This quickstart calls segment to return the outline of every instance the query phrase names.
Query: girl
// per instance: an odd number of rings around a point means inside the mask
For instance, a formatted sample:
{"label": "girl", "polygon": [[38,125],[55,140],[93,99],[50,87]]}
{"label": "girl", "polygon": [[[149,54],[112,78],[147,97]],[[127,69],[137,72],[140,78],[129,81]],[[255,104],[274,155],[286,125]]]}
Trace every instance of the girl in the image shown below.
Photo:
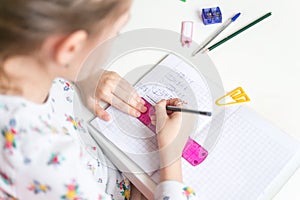
{"label": "girl", "polygon": [[[0,125],[1,132],[0,138],[0,199],[65,199],[69,200],[82,199],[130,199],[130,183],[116,169],[108,168],[111,164],[89,135],[82,120],[75,117],[73,111],[73,99],[76,76],[80,69],[80,64],[91,50],[99,43],[117,34],[128,18],[131,0],[2,0],[0,6]],[[98,104],[99,100],[107,102],[136,117],[145,111],[144,103],[131,86],[116,73],[105,71],[102,75],[95,97],[92,101],[95,107],[95,114],[108,122],[109,116]],[[180,154],[177,160],[161,169],[161,182],[157,187],[155,194],[155,199],[190,199],[194,197],[192,190],[182,184]],[[178,98],[158,103],[156,107],[158,127],[158,141],[160,150],[170,144],[170,138],[175,138],[179,131],[181,113],[166,114],[165,105],[178,105]],[[127,95],[119,95],[117,87],[121,83]],[[164,152],[161,156],[161,161],[166,160],[168,153]]]}

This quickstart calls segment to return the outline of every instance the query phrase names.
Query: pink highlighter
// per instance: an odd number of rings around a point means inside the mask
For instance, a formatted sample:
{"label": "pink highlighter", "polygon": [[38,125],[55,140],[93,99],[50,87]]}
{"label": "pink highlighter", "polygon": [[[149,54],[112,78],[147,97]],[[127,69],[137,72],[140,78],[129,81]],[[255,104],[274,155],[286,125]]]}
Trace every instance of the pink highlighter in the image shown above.
{"label": "pink highlighter", "polygon": [[[199,144],[190,137],[189,137],[187,142],[182,153],[182,157],[193,166],[196,166],[203,162],[206,158],[208,154],[207,150],[205,149]],[[142,113],[140,117],[138,117],[139,120],[153,132],[156,133],[156,126],[151,123],[151,119],[150,117],[155,114],[155,109],[148,101],[143,98],[142,98],[145,102],[145,106],[148,110],[144,113]]]}

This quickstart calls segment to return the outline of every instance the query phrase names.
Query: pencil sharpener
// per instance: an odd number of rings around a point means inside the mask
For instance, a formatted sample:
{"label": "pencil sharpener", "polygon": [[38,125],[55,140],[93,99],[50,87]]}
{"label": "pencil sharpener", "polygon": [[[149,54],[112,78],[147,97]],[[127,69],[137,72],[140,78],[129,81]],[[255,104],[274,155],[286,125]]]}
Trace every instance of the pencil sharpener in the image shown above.
{"label": "pencil sharpener", "polygon": [[151,116],[154,115],[155,115],[155,109],[148,101],[143,98],[141,98],[145,101],[145,105],[144,105],[147,109],[147,111],[146,112],[141,114],[140,117],[136,118],[138,119],[153,132],[156,133],[156,126],[151,123]]}
{"label": "pencil sharpener", "polygon": [[189,137],[187,142],[184,148],[182,155],[183,158],[193,166],[196,166],[203,162],[206,158],[208,154],[207,150],[205,149],[199,144],[191,138]]}
{"label": "pencil sharpener", "polygon": [[219,7],[214,7],[212,8],[206,8],[202,9],[202,19],[204,24],[206,25],[218,23],[222,23],[222,15],[221,11]]}

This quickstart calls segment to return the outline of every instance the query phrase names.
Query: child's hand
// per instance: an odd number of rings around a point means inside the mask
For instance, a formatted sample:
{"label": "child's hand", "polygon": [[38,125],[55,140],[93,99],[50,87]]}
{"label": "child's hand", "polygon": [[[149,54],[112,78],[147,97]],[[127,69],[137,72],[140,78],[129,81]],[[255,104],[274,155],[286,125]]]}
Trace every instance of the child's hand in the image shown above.
{"label": "child's hand", "polygon": [[[98,86],[96,90],[96,99],[106,102],[122,111],[131,115],[135,117],[139,117],[141,113],[146,111],[146,107],[144,106],[144,102],[139,96],[135,89],[124,79],[116,73],[111,71],[104,71],[99,82]],[[96,115],[105,120],[107,120],[108,113],[101,107],[97,104],[95,108],[96,110]]]}
{"label": "child's hand", "polygon": [[156,118],[155,122],[158,141],[160,160],[160,181],[172,180],[182,182],[181,157],[184,146],[186,142],[184,137],[182,137],[183,135],[180,131],[182,119],[182,112],[167,112],[166,107],[168,105],[176,106],[180,106],[180,99],[172,99],[170,100],[163,100],[158,103],[155,107],[156,113]]}
{"label": "child's hand", "polygon": [[156,104],[155,108],[156,112],[156,131],[158,134],[158,140],[159,148],[163,148],[166,146],[175,139],[178,133],[181,126],[181,119],[182,115],[181,112],[175,112],[167,111],[166,108],[167,105],[176,106],[180,106],[180,100],[176,98],[177,99],[163,100]]}
{"label": "child's hand", "polygon": [[[99,101],[102,101],[111,105],[124,112],[136,117],[140,116],[141,112],[146,112],[146,107],[144,106],[144,102],[139,96],[135,89],[124,79],[115,72],[103,70],[101,73],[88,78],[88,80],[82,81],[78,84],[80,87],[82,94],[85,98],[87,106],[100,118],[106,121],[109,121],[110,117],[108,113],[99,105]],[[91,83],[99,83],[95,86],[91,86]]]}

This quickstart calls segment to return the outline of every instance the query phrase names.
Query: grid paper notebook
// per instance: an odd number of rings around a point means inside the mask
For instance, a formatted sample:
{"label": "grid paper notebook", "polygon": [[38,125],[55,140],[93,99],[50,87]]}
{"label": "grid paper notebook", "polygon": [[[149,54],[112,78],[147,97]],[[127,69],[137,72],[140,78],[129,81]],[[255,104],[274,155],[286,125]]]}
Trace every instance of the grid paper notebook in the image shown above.
{"label": "grid paper notebook", "polygon": [[[275,128],[248,109],[241,106],[230,106],[226,111],[225,119],[219,140],[204,162],[197,166],[192,166],[182,158],[184,183],[192,187],[201,199],[206,200],[242,200],[263,199],[267,192],[273,187],[279,188],[284,182],[279,183],[279,176],[288,177],[293,173],[300,164],[300,147],[298,143],[279,130]],[[208,87],[203,79],[196,70],[179,58],[171,54],[144,76],[136,85],[139,94],[150,101],[178,97],[188,102],[188,106],[196,107],[200,110],[210,110],[214,101],[211,96]],[[158,154],[152,153],[157,151],[156,135],[138,120],[109,106],[107,110],[113,119],[108,123],[96,118],[91,123],[96,129],[121,150],[147,173],[155,183],[159,183],[159,163]],[[200,144],[208,137],[208,130],[221,128],[210,126],[210,118],[199,116],[190,136]]]}

